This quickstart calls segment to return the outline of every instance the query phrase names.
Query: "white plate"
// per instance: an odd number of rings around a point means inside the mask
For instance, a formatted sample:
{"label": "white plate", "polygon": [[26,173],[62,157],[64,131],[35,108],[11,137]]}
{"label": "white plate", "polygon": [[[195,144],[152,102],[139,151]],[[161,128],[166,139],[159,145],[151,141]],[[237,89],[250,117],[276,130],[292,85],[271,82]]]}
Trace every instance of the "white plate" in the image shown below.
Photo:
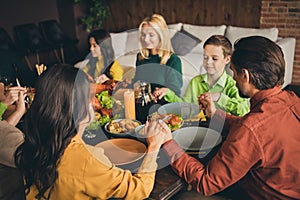
{"label": "white plate", "polygon": [[146,147],[143,143],[133,139],[125,138],[117,138],[113,139],[107,140],[96,145],[98,147],[100,147],[104,149],[104,154],[109,158],[112,163],[118,166],[122,165],[126,165],[137,161],[143,157],[146,153],[147,148]]}
{"label": "white plate", "polygon": [[158,113],[161,114],[171,114],[180,115],[184,120],[192,117],[200,113],[200,109],[198,105],[193,103],[181,102],[176,102],[174,103],[169,103],[162,106],[158,109]]}
{"label": "white plate", "polygon": [[222,139],[221,134],[216,131],[215,130],[203,127],[185,127],[187,128],[182,128],[177,130],[173,132],[173,136],[174,140],[178,143],[181,148],[188,151],[203,151],[211,149],[221,143]]}

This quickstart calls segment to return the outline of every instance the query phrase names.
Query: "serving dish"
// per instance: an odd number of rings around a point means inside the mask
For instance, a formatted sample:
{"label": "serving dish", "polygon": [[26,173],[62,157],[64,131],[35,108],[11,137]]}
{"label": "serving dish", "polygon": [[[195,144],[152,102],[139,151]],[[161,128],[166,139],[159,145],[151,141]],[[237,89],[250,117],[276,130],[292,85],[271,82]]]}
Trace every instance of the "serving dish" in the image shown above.
{"label": "serving dish", "polygon": [[[137,120],[131,119],[115,119],[105,124],[104,129],[110,136],[115,137],[132,137],[135,129],[137,126],[141,125],[141,122]],[[111,128],[113,128],[113,130],[110,128],[113,123],[115,123],[115,126]]]}

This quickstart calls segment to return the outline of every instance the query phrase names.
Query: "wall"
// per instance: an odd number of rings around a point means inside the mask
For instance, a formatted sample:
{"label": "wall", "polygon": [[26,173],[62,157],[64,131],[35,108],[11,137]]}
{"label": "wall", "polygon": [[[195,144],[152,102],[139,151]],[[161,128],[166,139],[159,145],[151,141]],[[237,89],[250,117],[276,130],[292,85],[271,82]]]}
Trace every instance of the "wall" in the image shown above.
{"label": "wall", "polygon": [[186,0],[129,0],[126,1],[122,0],[110,0],[109,4],[112,14],[108,19],[104,26],[111,31],[118,31],[137,28],[140,22],[147,16],[156,13],[162,14],[168,23],[175,23],[179,22],[203,25],[216,25],[227,24],[248,27],[259,27],[260,11],[260,4],[261,0]]}
{"label": "wall", "polygon": [[265,27],[277,27],[279,30],[279,37],[296,37],[296,46],[294,63],[292,84],[300,85],[300,0],[262,0],[262,7],[261,12],[260,27],[264,28]]}
{"label": "wall", "polygon": [[37,23],[44,20],[50,19],[54,19],[58,20],[58,15],[56,1],[50,0],[52,1],[46,0],[12,0],[6,1],[2,0],[0,4],[0,17],[1,21],[0,26],[4,28],[12,37],[13,33],[13,26],[21,24],[30,23]]}

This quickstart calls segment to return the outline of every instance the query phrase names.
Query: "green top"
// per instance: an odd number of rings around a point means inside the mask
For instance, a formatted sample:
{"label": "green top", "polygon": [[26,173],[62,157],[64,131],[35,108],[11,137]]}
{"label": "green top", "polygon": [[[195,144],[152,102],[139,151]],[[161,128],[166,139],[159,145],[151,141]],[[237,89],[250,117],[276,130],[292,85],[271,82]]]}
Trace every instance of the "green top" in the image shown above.
{"label": "green top", "polygon": [[179,96],[183,82],[182,79],[182,64],[180,59],[176,54],[172,54],[164,66],[160,64],[161,59],[158,55],[154,55],[150,54],[148,59],[143,59],[139,60],[140,55],[137,56],[136,67],[136,74],[133,83],[139,80],[143,80],[147,82],[151,83],[151,87],[152,91],[157,87],[167,87],[173,90],[175,94]]}
{"label": "green top", "polygon": [[7,109],[7,105],[3,104],[5,103],[0,102],[0,120],[2,120],[2,116],[6,110]]}
{"label": "green top", "polygon": [[249,106],[249,99],[239,97],[238,89],[235,84],[235,80],[229,75],[225,71],[215,84],[211,87],[209,87],[208,80],[208,74],[199,75],[195,77],[190,81],[185,93],[183,97],[181,98],[175,95],[173,91],[169,90],[164,97],[165,100],[169,102],[179,102],[183,101],[186,102],[190,102],[198,104],[198,96],[206,92],[218,92],[221,94],[219,100],[215,103],[216,107],[226,111],[227,112],[239,116],[243,116],[250,111]]}

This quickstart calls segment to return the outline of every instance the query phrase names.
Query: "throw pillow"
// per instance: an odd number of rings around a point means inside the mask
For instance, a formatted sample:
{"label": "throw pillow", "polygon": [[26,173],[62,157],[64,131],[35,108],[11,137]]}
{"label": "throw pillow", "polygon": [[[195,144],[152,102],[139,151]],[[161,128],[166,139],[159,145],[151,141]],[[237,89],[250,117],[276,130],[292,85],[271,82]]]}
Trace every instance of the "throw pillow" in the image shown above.
{"label": "throw pillow", "polygon": [[134,29],[127,31],[128,35],[127,36],[127,40],[126,45],[125,54],[132,53],[138,53],[139,49],[139,40],[138,29]]}
{"label": "throw pillow", "polygon": [[181,30],[182,28],[182,23],[178,23],[174,24],[168,24],[169,34],[170,38],[172,38],[176,33],[176,32]]}
{"label": "throw pillow", "polygon": [[191,51],[195,46],[201,42],[202,41],[198,38],[183,30],[176,32],[176,34],[172,37],[171,42],[174,50],[177,55],[185,55]]}
{"label": "throw pillow", "polygon": [[[205,42],[210,36],[215,35],[225,35],[226,25],[214,26],[204,26],[187,24],[183,24],[183,29],[201,40],[201,41]],[[191,50],[192,53],[196,53],[203,52],[203,43],[201,43],[199,44]]]}
{"label": "throw pillow", "polygon": [[233,45],[235,41],[240,38],[245,37],[256,35],[261,36],[268,38],[273,41],[276,42],[278,38],[278,28],[260,28],[262,29],[256,28],[250,28],[238,27],[228,26],[226,30],[225,36],[230,40]]}
{"label": "throw pillow", "polygon": [[121,32],[119,33],[110,33],[111,38],[112,42],[112,46],[115,54],[116,59],[117,58],[125,54],[126,52],[125,53],[127,38],[127,32]]}

